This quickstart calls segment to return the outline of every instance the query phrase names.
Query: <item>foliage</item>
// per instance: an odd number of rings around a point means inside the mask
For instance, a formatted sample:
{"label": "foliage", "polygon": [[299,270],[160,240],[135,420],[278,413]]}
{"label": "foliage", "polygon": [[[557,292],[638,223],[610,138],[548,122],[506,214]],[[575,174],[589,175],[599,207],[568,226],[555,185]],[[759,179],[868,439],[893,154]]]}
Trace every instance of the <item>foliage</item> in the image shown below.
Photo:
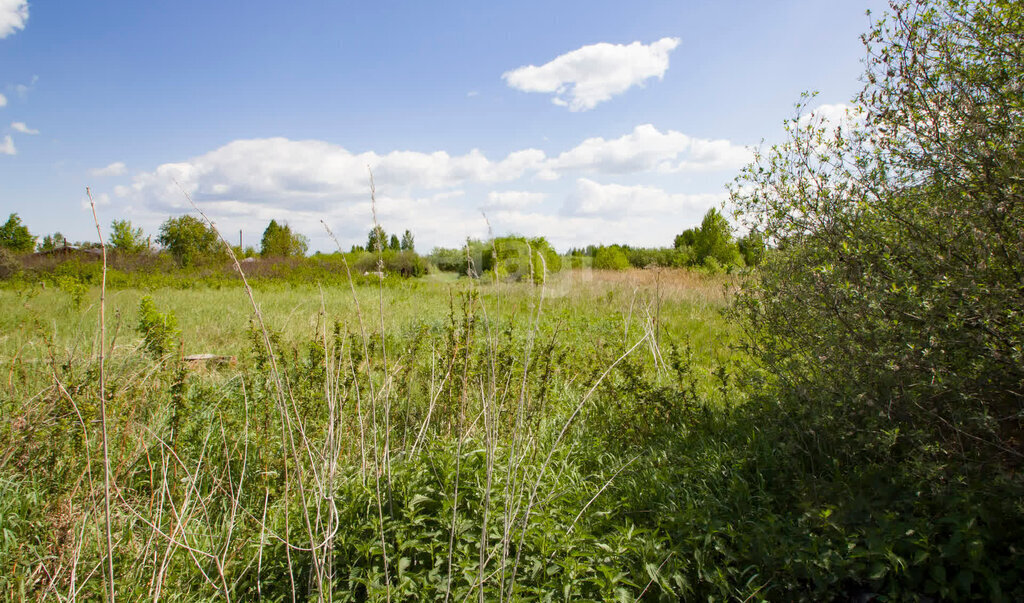
{"label": "foliage", "polygon": [[45,236],[38,246],[38,251],[42,252],[49,251],[67,246],[69,242],[64,235],[59,232],[53,233],[55,234]]}
{"label": "foliage", "polygon": [[471,262],[474,273],[479,274],[482,270],[484,250],[490,247],[489,242],[469,239],[463,248],[447,248],[435,247],[427,257],[440,271],[453,272],[463,275],[469,274]]}
{"label": "foliage", "polygon": [[481,262],[483,271],[493,270],[500,278],[515,280],[531,279],[535,283],[542,283],[546,275],[561,270],[561,258],[544,237],[529,238],[518,236],[508,236],[494,239],[490,247],[484,246]]}
{"label": "foliage", "polygon": [[260,257],[281,257],[304,256],[308,249],[308,240],[305,236],[298,233],[293,233],[288,224],[279,225],[275,220],[271,220],[264,232],[261,240]]}
{"label": "foliage", "polygon": [[880,21],[866,37],[868,67],[856,110],[838,127],[815,117],[797,117],[788,123],[789,140],[762,155],[745,171],[732,195],[744,219],[777,247],[742,301],[757,353],[783,380],[802,390],[857,399],[851,411],[867,416],[882,410],[906,438],[916,429],[931,430],[945,441],[950,452],[976,451],[1019,459],[1024,447],[1019,437],[1024,386],[1024,290],[1021,286],[1024,261],[1024,206],[1020,202],[1024,177],[1024,108],[1019,87],[1024,79],[1023,12],[1019,3],[1007,1],[937,0],[928,3],[895,2],[891,18]]}
{"label": "foliage", "polygon": [[136,254],[149,249],[149,242],[145,236],[142,227],[134,227],[130,220],[120,220],[114,219],[111,224],[111,231],[109,235],[109,243],[113,249],[126,254]]}
{"label": "foliage", "polygon": [[160,234],[157,241],[166,248],[181,266],[194,266],[208,260],[221,257],[222,251],[217,234],[204,221],[189,215],[168,218],[160,227]]}
{"label": "foliage", "polygon": [[0,279],[9,279],[21,273],[22,271],[22,265],[11,251],[4,247],[0,247]]}
{"label": "foliage", "polygon": [[0,247],[4,248],[15,253],[27,253],[32,251],[35,247],[35,237],[31,235],[27,227],[22,222],[18,214],[12,213],[4,224],[0,228]]}
{"label": "foliage", "polygon": [[737,240],[737,248],[743,260],[744,265],[751,267],[759,266],[763,262],[767,249],[762,235],[756,231],[752,231]]}
{"label": "foliage", "polygon": [[400,248],[403,251],[415,251],[414,237],[412,232],[407,229],[403,234],[401,239]]}
{"label": "foliage", "polygon": [[377,252],[387,248],[387,235],[383,228],[379,225],[375,225],[369,232],[366,245],[365,250],[369,252]]}
{"label": "foliage", "polygon": [[630,268],[630,263],[626,256],[618,246],[611,246],[609,247],[602,247],[598,249],[594,257],[593,264],[593,268],[597,269],[616,270],[624,270]]}
{"label": "foliage", "polygon": [[177,338],[181,335],[177,325],[177,320],[173,312],[161,313],[157,308],[151,296],[144,296],[141,300],[139,306],[139,316],[136,330],[143,338],[143,348],[156,359],[160,359],[175,350]]}

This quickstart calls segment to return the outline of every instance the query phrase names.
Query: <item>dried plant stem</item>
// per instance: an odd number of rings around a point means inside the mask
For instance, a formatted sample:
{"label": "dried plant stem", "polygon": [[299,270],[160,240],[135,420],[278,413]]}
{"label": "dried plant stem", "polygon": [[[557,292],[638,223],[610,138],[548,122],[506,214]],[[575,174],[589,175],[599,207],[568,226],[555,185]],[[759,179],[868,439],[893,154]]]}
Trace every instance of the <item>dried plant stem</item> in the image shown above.
{"label": "dried plant stem", "polygon": [[106,249],[91,190],[87,186],[86,191],[90,204],[101,248],[102,264],[101,283],[99,313],[99,395],[102,441],[102,448],[104,460],[104,508],[106,545],[107,549],[108,593],[110,603],[115,603],[115,589],[113,559],[113,545],[111,529],[110,506],[110,500],[111,478],[106,410],[105,381],[104,363],[105,359],[105,290],[107,266],[107,260]]}

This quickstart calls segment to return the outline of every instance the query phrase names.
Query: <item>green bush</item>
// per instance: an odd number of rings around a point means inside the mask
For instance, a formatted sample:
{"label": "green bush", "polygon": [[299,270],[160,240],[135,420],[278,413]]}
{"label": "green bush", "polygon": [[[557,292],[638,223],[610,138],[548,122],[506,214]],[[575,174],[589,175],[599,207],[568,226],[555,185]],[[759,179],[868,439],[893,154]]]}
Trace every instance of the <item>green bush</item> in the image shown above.
{"label": "green bush", "polygon": [[597,251],[593,261],[593,268],[607,270],[624,270],[630,268],[630,263],[626,256],[620,248],[615,245],[610,247],[602,247]]}
{"label": "green bush", "polygon": [[1024,236],[1024,187],[1024,108],[1020,101],[1020,82],[1024,80],[1024,14],[1018,1],[934,0],[923,11],[917,2],[895,2],[893,18],[881,21],[866,38],[871,54],[856,108],[840,128],[816,118],[797,118],[788,123],[789,140],[763,154],[744,172],[732,196],[742,218],[776,247],[741,300],[756,351],[772,370],[801,391],[855,398],[854,409],[865,416],[881,412],[903,430],[928,429],[943,439],[951,453],[974,450],[986,456],[1019,455],[1024,449],[1021,413],[1024,384]]}
{"label": "green bush", "polygon": [[160,359],[174,350],[180,333],[177,327],[177,321],[175,316],[172,312],[162,313],[158,311],[152,297],[146,296],[141,299],[139,309],[139,318],[136,330],[143,338],[143,348],[154,357]]}

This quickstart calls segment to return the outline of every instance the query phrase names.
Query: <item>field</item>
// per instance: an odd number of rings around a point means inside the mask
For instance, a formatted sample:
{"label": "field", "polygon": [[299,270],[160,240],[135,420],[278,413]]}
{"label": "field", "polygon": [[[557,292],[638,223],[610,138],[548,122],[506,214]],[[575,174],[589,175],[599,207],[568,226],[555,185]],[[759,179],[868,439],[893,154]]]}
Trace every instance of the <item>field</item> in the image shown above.
{"label": "field", "polygon": [[[989,483],[925,443],[831,394],[788,401],[786,390],[745,353],[743,323],[732,311],[732,293],[747,278],[668,269],[626,271],[566,270],[537,285],[433,274],[423,278],[328,286],[261,280],[250,296],[239,283],[189,288],[117,288],[106,291],[104,354],[100,364],[100,289],[23,283],[0,290],[3,366],[0,473],[0,591],[6,599],[89,599],[107,597],[108,548],[120,599],[533,600],[821,599],[877,592],[958,596],[1012,592],[1017,558],[1005,520],[1016,516],[1017,481],[1011,472]],[[182,360],[203,352],[224,362]]]}
{"label": "field", "polygon": [[[440,274],[391,286],[321,287],[268,286],[253,291],[266,339],[243,287],[107,291],[104,367],[111,480],[110,526],[119,597],[181,599],[322,596],[335,599],[521,597],[558,593],[569,598],[635,598],[638,594],[704,592],[679,570],[687,564],[658,527],[661,487],[640,498],[630,491],[673,463],[652,442],[684,430],[681,412],[709,412],[736,403],[728,373],[740,357],[722,310],[735,279],[672,270],[620,272],[579,271],[556,274],[544,284],[484,283]],[[101,597],[105,542],[102,423],[99,413],[99,290],[78,293],[38,286],[2,290],[4,378],[1,470],[4,537],[0,560],[10,571],[0,582],[7,597]],[[140,327],[140,300],[149,296],[157,314],[174,315],[180,333],[158,355],[146,344],[155,338]],[[233,357],[223,367],[183,362],[181,357],[200,352]]]}

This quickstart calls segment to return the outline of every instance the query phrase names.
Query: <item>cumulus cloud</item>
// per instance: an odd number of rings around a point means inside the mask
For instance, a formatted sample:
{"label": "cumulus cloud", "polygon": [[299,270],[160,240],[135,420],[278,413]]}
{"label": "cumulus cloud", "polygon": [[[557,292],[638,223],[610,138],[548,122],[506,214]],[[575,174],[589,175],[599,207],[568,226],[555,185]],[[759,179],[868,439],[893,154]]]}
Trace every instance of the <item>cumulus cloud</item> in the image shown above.
{"label": "cumulus cloud", "polygon": [[117,161],[119,162],[114,162],[102,168],[94,169],[90,171],[91,175],[98,177],[122,176],[126,171],[126,166],[124,162]]}
{"label": "cumulus cloud", "polygon": [[6,106],[7,102],[7,101],[6,97],[2,94],[0,94],[0,107],[2,107]]}
{"label": "cumulus cloud", "polygon": [[29,9],[27,0],[0,0],[0,40],[20,30],[24,29],[25,24],[29,17]]}
{"label": "cumulus cloud", "polygon": [[817,107],[810,112],[799,116],[798,125],[803,126],[810,124],[816,127],[823,127],[830,130],[838,128],[846,128],[857,127],[863,119],[856,107],[842,103],[824,104]]}
{"label": "cumulus cloud", "polygon": [[39,134],[39,130],[30,128],[23,122],[11,122],[11,128],[18,132],[25,134],[31,135],[35,135]]}
{"label": "cumulus cloud", "polygon": [[522,209],[542,203],[547,197],[546,193],[523,191],[492,191],[487,194],[487,202],[481,208],[487,210],[512,209]]}
{"label": "cumulus cloud", "polygon": [[522,91],[554,94],[553,103],[568,107],[570,111],[585,111],[654,77],[661,79],[669,66],[669,55],[680,43],[680,39],[667,37],[646,45],[637,41],[627,45],[606,43],[587,45],[562,55],[541,66],[530,65],[517,68],[503,74],[502,79],[511,87]]}
{"label": "cumulus cloud", "polygon": [[17,153],[12,137],[10,135],[6,135],[4,138],[2,143],[0,143],[0,154],[12,155],[16,155]]}
{"label": "cumulus cloud", "polygon": [[[750,151],[729,141],[700,139],[645,124],[618,138],[592,138],[553,156],[532,147],[492,158],[475,149],[461,154],[399,150],[387,152],[353,151],[326,141],[277,138],[236,140],[204,154],[139,173],[111,189],[117,203],[154,219],[192,209],[181,190],[185,191],[213,217],[232,221],[231,229],[262,230],[269,219],[285,220],[311,237],[313,248],[328,249],[332,242],[317,238],[321,218],[338,227],[338,236],[362,238],[370,224],[368,167],[374,172],[378,216],[388,230],[411,228],[425,247],[434,242],[456,243],[466,236],[486,236],[487,229],[479,210],[484,209],[498,232],[542,233],[556,241],[553,231],[539,232],[542,226],[579,229],[556,239],[566,244],[612,239],[607,236],[621,231],[624,241],[662,240],[668,230],[680,230],[691,216],[696,222],[707,208],[720,201],[723,195],[689,195],[667,192],[657,187],[599,183],[609,178],[644,174],[665,181],[665,175],[684,171],[733,169],[746,163]],[[91,173],[114,176],[128,173],[123,163],[117,162]],[[548,182],[573,177],[568,184]]]}
{"label": "cumulus cloud", "polygon": [[617,184],[602,184],[586,178],[578,178],[574,192],[568,196],[561,210],[562,215],[577,216],[602,216],[608,218],[620,218],[636,216],[662,216],[683,213],[694,213],[712,206],[724,200],[726,193],[700,194],[671,194],[657,187],[642,185],[629,186]]}
{"label": "cumulus cloud", "polygon": [[636,126],[632,133],[610,140],[599,137],[587,139],[572,149],[561,154],[547,162],[541,174],[542,178],[553,179],[558,172],[575,169],[611,174],[633,173],[654,170],[665,173],[684,171],[722,170],[739,168],[749,162],[752,156],[751,150],[724,140],[697,139],[676,131],[661,132],[651,124]]}

